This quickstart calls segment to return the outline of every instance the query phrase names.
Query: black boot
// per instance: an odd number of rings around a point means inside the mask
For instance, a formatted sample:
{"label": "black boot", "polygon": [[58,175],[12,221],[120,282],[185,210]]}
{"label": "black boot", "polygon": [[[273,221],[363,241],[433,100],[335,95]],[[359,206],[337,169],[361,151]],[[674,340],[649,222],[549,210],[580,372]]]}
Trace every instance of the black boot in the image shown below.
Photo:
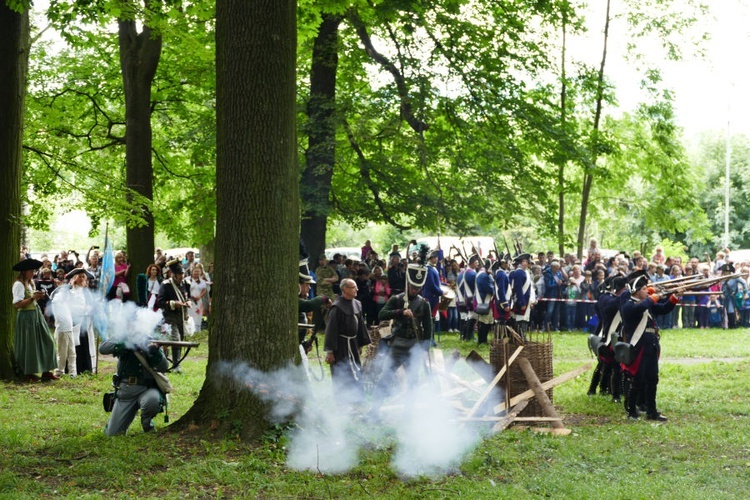
{"label": "black boot", "polygon": [[642,388],[641,390],[642,383],[631,379],[629,386],[628,392],[626,398],[626,404],[627,418],[631,420],[638,420],[639,418],[636,402],[640,396],[640,393],[642,393]]}
{"label": "black boot", "polygon": [[465,340],[468,341],[473,341],[474,339],[474,333],[475,327],[477,320],[475,319],[471,319],[467,321],[466,333]]}
{"label": "black boot", "polygon": [[619,403],[621,399],[623,381],[622,383],[622,372],[619,364],[615,363],[612,367],[611,379],[610,386],[612,390],[612,402]]}
{"label": "black boot", "polygon": [[492,325],[483,323],[479,323],[478,328],[478,333],[477,344],[486,344],[488,340],[488,335]]}
{"label": "black boot", "polygon": [[645,396],[647,419],[657,421],[664,422],[669,419],[658,412],[656,405],[656,400],[657,384],[650,382],[645,384],[644,390]]}
{"label": "black boot", "polygon": [[609,394],[612,392],[610,387],[611,377],[612,368],[610,364],[606,364],[603,366],[600,387],[600,394]]}
{"label": "black boot", "polygon": [[603,363],[600,361],[597,365],[592,375],[592,379],[588,390],[587,395],[591,396],[596,394],[596,389],[599,384],[601,376],[602,367]]}

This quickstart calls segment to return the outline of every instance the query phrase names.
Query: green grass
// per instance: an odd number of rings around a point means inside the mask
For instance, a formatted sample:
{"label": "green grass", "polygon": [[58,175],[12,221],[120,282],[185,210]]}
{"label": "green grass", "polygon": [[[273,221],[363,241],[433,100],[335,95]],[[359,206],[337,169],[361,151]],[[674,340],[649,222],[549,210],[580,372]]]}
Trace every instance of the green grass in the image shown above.
{"label": "green grass", "polygon": [[[402,479],[389,468],[393,450],[388,439],[361,452],[359,465],[348,473],[333,476],[287,469],[284,435],[272,433],[258,446],[234,440],[214,440],[188,433],[180,434],[165,432],[161,416],[157,417],[157,435],[143,435],[136,420],[127,436],[106,438],[102,430],[108,416],[101,409],[101,395],[108,387],[113,364],[101,362],[101,374],[41,384],[1,384],[0,393],[0,498],[45,498],[54,496],[74,498],[369,498],[637,498],[676,498],[685,499],[744,498],[750,481],[750,405],[747,380],[750,367],[750,331],[676,330],[664,332],[659,407],[671,420],[665,424],[626,421],[621,407],[600,396],[586,397],[590,372],[554,389],[554,403],[573,434],[563,437],[510,429],[484,440],[453,473],[437,478]],[[193,351],[184,365],[185,374],[170,376],[177,391],[171,396],[170,415],[173,422],[190,407],[203,383],[207,342],[203,336],[201,347]],[[593,361],[586,347],[585,333],[553,334],[555,374],[560,374]],[[442,336],[441,347],[446,353],[457,348],[464,354],[474,348],[488,360],[488,348],[462,343],[453,336]],[[734,358],[720,361],[691,362],[686,358]]]}

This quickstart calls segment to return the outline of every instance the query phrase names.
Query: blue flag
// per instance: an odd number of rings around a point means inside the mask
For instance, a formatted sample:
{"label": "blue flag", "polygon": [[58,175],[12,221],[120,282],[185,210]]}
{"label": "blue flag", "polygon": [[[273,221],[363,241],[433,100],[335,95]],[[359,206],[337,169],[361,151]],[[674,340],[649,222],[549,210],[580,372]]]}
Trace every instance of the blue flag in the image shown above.
{"label": "blue flag", "polygon": [[106,296],[111,290],[115,275],[114,256],[110,241],[109,242],[108,235],[105,239],[105,246],[102,258],[102,265],[101,276],[99,285],[99,289],[102,296]]}

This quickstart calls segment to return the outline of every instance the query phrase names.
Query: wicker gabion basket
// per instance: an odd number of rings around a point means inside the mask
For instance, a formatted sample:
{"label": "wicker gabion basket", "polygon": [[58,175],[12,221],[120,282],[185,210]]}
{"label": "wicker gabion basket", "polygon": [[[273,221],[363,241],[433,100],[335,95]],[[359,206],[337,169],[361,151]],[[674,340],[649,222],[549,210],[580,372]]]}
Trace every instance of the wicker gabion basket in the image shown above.
{"label": "wicker gabion basket", "polygon": [[[523,345],[522,355],[528,359],[538,378],[543,383],[553,378],[553,366],[552,361],[553,349],[551,337],[548,333],[527,333],[527,339],[525,343],[515,335],[507,336],[502,332],[496,332],[496,336],[491,345],[490,352],[490,361],[497,373],[503,367],[505,360],[513,354],[519,346]],[[531,388],[518,364],[512,363],[507,374],[498,385],[504,388],[508,387],[505,377],[509,377],[509,399]],[[530,400],[528,406],[521,412],[519,416],[544,416],[541,406],[535,398]],[[546,393],[553,402],[553,390],[549,389]]]}

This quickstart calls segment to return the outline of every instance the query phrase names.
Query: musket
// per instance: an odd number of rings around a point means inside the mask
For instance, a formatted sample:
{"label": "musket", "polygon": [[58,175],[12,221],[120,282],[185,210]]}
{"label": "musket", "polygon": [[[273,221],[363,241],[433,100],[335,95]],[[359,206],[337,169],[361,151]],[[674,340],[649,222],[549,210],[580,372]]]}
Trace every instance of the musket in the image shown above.
{"label": "musket", "polygon": [[179,341],[165,340],[153,340],[149,342],[159,346],[182,347],[192,348],[193,347],[198,347],[200,344],[196,342]]}
{"label": "musket", "polygon": [[[713,278],[707,278],[672,287],[668,287],[662,286],[660,291],[667,293],[681,293],[690,290],[706,288],[720,282],[735,278],[742,276],[741,272]],[[659,283],[658,285],[663,285],[663,283]]]}
{"label": "musket", "polygon": [[503,238],[506,249],[508,253],[509,258],[513,259],[513,256],[510,250],[507,240],[503,234]]}

